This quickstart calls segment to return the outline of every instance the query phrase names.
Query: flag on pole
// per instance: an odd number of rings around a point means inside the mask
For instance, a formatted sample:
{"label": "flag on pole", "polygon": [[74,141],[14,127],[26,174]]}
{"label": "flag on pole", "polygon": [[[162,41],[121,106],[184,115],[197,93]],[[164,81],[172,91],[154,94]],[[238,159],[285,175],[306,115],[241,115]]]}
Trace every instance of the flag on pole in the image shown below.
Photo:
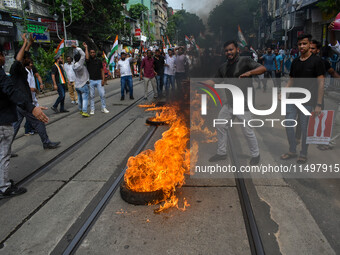
{"label": "flag on pole", "polygon": [[108,58],[110,60],[109,63],[110,64],[114,62],[114,54],[117,50],[118,52],[118,34],[115,39],[114,43]]}
{"label": "flag on pole", "polygon": [[170,48],[172,48],[172,46],[169,39],[167,35],[166,36],[167,40]]}
{"label": "flag on pole", "polygon": [[188,36],[185,35],[185,40],[186,44],[191,44],[191,42]]}
{"label": "flag on pole", "polygon": [[238,26],[238,37],[241,44],[241,45],[239,46],[244,47],[248,44],[247,43],[243,34],[239,25]]}
{"label": "flag on pole", "polygon": [[161,36],[162,37],[163,49],[164,51],[166,49],[165,40],[164,42],[164,38],[165,37]]}
{"label": "flag on pole", "polygon": [[104,51],[103,52],[103,56],[102,54],[103,58],[107,61],[105,62],[109,64],[109,61]]}
{"label": "flag on pole", "polygon": [[195,38],[194,40],[194,36],[192,36],[191,42],[192,44],[196,49],[198,52],[200,49],[200,48],[196,43]]}
{"label": "flag on pole", "polygon": [[57,54],[62,55],[64,51],[65,46],[64,41],[64,39],[62,39],[62,40],[59,44],[56,50],[55,49],[55,54]]}

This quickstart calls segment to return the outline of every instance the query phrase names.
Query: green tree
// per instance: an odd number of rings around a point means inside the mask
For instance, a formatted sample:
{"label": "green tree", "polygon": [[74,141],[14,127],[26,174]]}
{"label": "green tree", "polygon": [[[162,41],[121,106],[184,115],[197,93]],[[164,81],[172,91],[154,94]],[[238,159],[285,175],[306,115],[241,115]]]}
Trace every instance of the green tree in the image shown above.
{"label": "green tree", "polygon": [[138,3],[138,4],[131,5],[129,11],[129,13],[131,17],[132,18],[137,20],[141,18],[142,13],[148,11],[149,9],[145,6],[142,4]]}
{"label": "green tree", "polygon": [[167,35],[168,35],[171,41],[178,41],[183,44],[185,39],[185,35],[189,36],[192,35],[196,38],[198,38],[201,32],[204,32],[205,28],[205,27],[202,20],[195,14],[190,13],[185,11],[186,10],[180,10],[170,17],[168,21],[167,31]]}
{"label": "green tree", "polygon": [[[66,30],[77,37],[72,39],[81,39],[90,42],[90,37],[97,43],[108,40],[110,38],[114,38],[119,31],[124,30],[124,17],[121,13],[124,9],[123,4],[127,4],[128,0],[101,0],[97,1],[87,0],[73,0],[72,7],[72,25]],[[69,23],[70,17],[68,9],[68,5],[66,0],[48,0],[53,7],[51,7],[51,14],[57,13],[61,18],[62,14],[59,5],[64,4],[67,8],[65,12],[65,17],[66,23]]]}
{"label": "green tree", "polygon": [[208,24],[210,31],[214,33],[215,41],[225,42],[226,40],[237,39],[238,26],[239,24],[244,35],[247,40],[247,35],[255,32],[254,23],[254,18],[253,13],[257,12],[258,6],[258,0],[225,0],[218,5],[210,12],[208,19]]}
{"label": "green tree", "polygon": [[340,0],[326,0],[324,1],[320,1],[317,5],[323,13],[325,13],[329,15],[333,15],[332,14],[336,15],[340,9]]}

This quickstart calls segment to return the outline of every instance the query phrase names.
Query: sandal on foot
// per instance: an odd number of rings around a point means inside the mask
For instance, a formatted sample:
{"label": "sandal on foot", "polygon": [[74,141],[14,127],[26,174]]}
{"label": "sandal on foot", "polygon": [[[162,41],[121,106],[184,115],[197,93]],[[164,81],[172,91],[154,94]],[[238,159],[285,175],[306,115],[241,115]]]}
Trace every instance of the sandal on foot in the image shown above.
{"label": "sandal on foot", "polygon": [[318,145],[317,147],[318,149],[323,151],[327,150],[331,150],[334,148],[332,146],[328,145]]}
{"label": "sandal on foot", "polygon": [[296,153],[292,153],[288,152],[289,153],[286,153],[280,156],[282,157],[279,157],[283,160],[287,160],[290,159],[298,157],[297,156],[297,154]]}
{"label": "sandal on foot", "polygon": [[302,157],[300,156],[297,161],[297,164],[305,164],[307,162],[307,158],[306,157]]}

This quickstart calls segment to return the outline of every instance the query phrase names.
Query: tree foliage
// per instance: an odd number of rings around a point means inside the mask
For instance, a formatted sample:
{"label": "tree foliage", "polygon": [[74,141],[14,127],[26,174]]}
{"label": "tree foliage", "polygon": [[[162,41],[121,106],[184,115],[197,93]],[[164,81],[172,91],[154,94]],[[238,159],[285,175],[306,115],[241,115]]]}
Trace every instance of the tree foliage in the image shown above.
{"label": "tree foliage", "polygon": [[233,39],[237,39],[238,26],[239,24],[245,37],[251,33],[255,32],[254,23],[254,14],[258,8],[258,0],[225,0],[218,5],[210,12],[208,20],[208,24],[210,31],[214,33],[216,39],[222,41]]}
{"label": "tree foliage", "polygon": [[[124,9],[123,4],[127,4],[128,0],[100,0],[96,1],[88,0],[73,0],[72,7],[72,24],[67,30],[67,31],[77,35],[83,39],[88,41],[88,37],[92,38],[95,42],[104,41],[110,38],[114,38],[116,34],[118,34],[120,30],[124,30],[124,17],[121,13]],[[51,14],[57,13],[62,18],[62,13],[59,6],[63,3],[66,8],[65,15],[66,24],[70,22],[70,16],[67,1],[65,0],[49,0],[51,6]],[[75,40],[80,38],[71,38]]]}
{"label": "tree foliage", "polygon": [[205,27],[202,20],[195,14],[190,13],[185,11],[186,10],[180,10],[170,17],[168,21],[167,32],[167,34],[172,41],[176,41],[178,36],[179,43],[180,42],[184,42],[185,35],[189,36],[192,35],[196,38],[199,37],[200,33],[205,31]]}
{"label": "tree foliage", "polygon": [[336,15],[337,13],[340,9],[340,0],[324,0],[326,1],[321,1],[317,3],[317,5],[320,9],[323,12],[327,14],[332,14]]}
{"label": "tree foliage", "polygon": [[142,13],[148,11],[148,8],[144,5],[139,3],[137,4],[131,5],[129,11],[131,18],[135,19],[137,20],[141,18]]}

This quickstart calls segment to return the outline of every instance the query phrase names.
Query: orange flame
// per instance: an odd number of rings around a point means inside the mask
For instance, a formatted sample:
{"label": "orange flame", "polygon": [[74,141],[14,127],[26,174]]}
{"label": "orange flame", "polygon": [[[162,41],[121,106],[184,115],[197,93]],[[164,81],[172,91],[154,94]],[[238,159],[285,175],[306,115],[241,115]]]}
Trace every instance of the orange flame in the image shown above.
{"label": "orange flame", "polygon": [[[130,157],[127,164],[128,168],[125,173],[124,178],[127,188],[135,192],[150,192],[162,190],[164,197],[161,201],[157,201],[155,204],[165,201],[164,205],[154,212],[159,213],[169,208],[174,207],[184,211],[186,207],[190,206],[185,199],[183,208],[178,208],[178,199],[175,194],[175,190],[183,185],[185,181],[185,174],[190,172],[190,157],[192,152],[197,153],[198,149],[198,144],[194,145],[190,150],[186,149],[189,139],[189,130],[185,122],[184,117],[178,114],[180,108],[176,105],[161,107],[146,110],[148,111],[155,110],[163,110],[152,119],[155,121],[167,121],[170,125],[170,129],[162,134],[162,139],[156,142],[153,150],[147,150],[134,157]],[[197,162],[197,156],[193,157]]]}

